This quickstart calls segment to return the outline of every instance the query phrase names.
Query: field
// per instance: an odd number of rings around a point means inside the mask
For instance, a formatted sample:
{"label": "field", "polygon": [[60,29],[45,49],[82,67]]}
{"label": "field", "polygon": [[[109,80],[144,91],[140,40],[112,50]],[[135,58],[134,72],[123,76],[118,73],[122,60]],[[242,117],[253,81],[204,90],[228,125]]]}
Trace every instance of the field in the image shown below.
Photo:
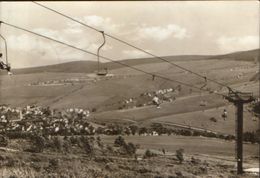
{"label": "field", "polygon": [[[164,148],[170,154],[174,153],[176,149],[183,148],[187,155],[210,155],[213,157],[220,157],[232,160],[234,160],[234,142],[219,140],[219,139],[200,137],[175,136],[168,136],[164,135],[162,136],[126,136],[124,137],[126,141],[135,143],[140,144],[142,149],[152,149],[160,151]],[[258,148],[253,145],[249,144],[245,144],[244,149],[245,157],[253,157],[257,154]],[[112,145],[116,137],[116,136],[101,136],[105,143]]]}

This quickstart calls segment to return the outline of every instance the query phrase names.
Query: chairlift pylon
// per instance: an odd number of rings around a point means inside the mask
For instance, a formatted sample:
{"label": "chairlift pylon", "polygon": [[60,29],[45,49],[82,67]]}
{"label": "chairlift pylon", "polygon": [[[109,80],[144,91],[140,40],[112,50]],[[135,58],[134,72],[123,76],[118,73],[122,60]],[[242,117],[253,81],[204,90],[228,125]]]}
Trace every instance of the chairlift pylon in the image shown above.
{"label": "chairlift pylon", "polygon": [[207,77],[204,77],[204,82],[203,86],[200,87],[200,89],[202,89],[207,86]]}
{"label": "chairlift pylon", "polygon": [[98,48],[97,52],[98,66],[98,70],[97,75],[104,76],[106,76],[108,72],[108,70],[109,69],[105,68],[101,70],[100,68],[100,64],[99,53],[101,48],[105,45],[106,41],[104,31],[99,31],[102,33],[103,39],[104,40],[100,47]]}

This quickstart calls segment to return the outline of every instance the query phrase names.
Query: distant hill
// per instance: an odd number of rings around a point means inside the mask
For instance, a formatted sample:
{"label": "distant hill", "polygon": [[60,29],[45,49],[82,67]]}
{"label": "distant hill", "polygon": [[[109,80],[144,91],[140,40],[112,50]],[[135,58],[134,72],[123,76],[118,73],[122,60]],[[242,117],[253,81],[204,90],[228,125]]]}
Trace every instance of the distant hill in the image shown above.
{"label": "distant hill", "polygon": [[[16,74],[43,73],[41,72],[55,72],[78,73],[92,73],[96,71],[97,69],[97,62],[93,61],[73,61],[75,62],[70,62],[59,64],[51,65],[36,67],[29,68],[13,69],[13,72]],[[198,60],[214,59],[227,60],[237,60],[252,61],[256,61],[259,54],[259,49],[255,49],[257,50],[244,51],[221,55],[191,55],[169,56],[164,56],[163,58],[167,60],[172,62],[176,61],[193,60],[191,61]],[[159,63],[164,62],[159,59],[155,58],[139,58],[137,59],[128,59],[120,61],[122,63],[132,66],[140,65],[144,64]],[[108,63],[103,63],[101,64],[102,68],[106,67],[111,70],[112,69],[116,69],[124,67],[124,66],[116,63],[110,62],[106,62]]]}
{"label": "distant hill", "polygon": [[[93,61],[72,61],[74,62],[70,62],[52,65],[43,66],[37,67],[25,68],[17,69],[13,69],[14,74],[26,74],[33,73],[52,72],[56,72],[77,73],[91,73],[96,71],[98,66],[97,67],[97,62]],[[163,62],[159,59],[153,58],[139,58],[137,59],[131,59],[121,60],[120,63],[123,63],[127,65],[134,66],[138,65],[155,63],[159,63]],[[206,59],[213,56],[193,55],[185,55],[181,56],[170,56],[162,57],[165,59],[169,61],[193,60],[199,60]],[[101,63],[101,68],[105,68],[105,67],[111,70],[112,69],[116,69],[124,67],[123,65],[116,63],[112,62],[109,62],[105,63]]]}
{"label": "distant hill", "polygon": [[219,59],[227,59],[234,60],[251,61],[257,61],[257,59],[259,63],[259,58],[258,60],[260,49],[256,49],[254,50],[244,51],[232,53],[222,55],[214,56],[217,57]]}
{"label": "distant hill", "polygon": [[35,73],[52,72],[56,72],[75,73],[82,73],[87,72],[85,73],[93,72],[97,67],[97,63],[92,61],[74,61],[72,62],[63,63],[59,64],[51,65],[36,67],[29,68],[13,69],[13,72],[16,74],[24,74]]}

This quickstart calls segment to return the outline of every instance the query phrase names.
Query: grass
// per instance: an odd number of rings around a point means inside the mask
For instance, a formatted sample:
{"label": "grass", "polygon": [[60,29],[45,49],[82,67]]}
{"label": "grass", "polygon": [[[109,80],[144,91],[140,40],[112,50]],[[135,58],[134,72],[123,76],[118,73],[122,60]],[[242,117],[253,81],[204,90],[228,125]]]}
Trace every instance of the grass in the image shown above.
{"label": "grass", "polygon": [[[182,148],[185,150],[185,153],[192,154],[204,154],[214,156],[212,155],[221,156],[234,156],[235,152],[235,144],[234,142],[219,140],[221,139],[198,137],[176,136],[172,135],[172,136],[161,135],[163,136],[124,136],[125,142],[131,142],[135,144],[140,144],[142,149],[153,149],[160,150],[163,148],[169,152],[173,152],[174,153],[177,149]],[[258,145],[244,144],[244,153],[245,157],[255,156],[258,155]],[[101,138],[104,143],[109,144],[113,144],[116,136],[102,136]]]}
{"label": "grass", "polygon": [[[0,151],[0,165],[0,176],[5,177],[15,176],[20,177],[106,177],[106,176],[115,178],[128,177],[135,177],[139,178],[146,177],[167,177],[182,174],[191,177],[195,175],[201,177],[215,176],[220,177],[228,177],[234,175],[231,171],[235,170],[234,166],[235,162],[234,155],[234,142],[226,142],[222,140],[197,137],[167,136],[124,136],[126,142],[131,142],[135,144],[140,144],[140,148],[137,152],[137,158],[142,158],[146,149],[152,150],[152,152],[157,154],[155,157],[136,160],[135,157],[131,157],[115,154],[108,154],[104,155],[97,151],[92,159],[86,154],[75,152],[66,153],[46,151],[42,153],[14,152]],[[245,167],[251,167],[256,164],[256,160],[252,158],[257,155],[257,145],[246,145],[245,143],[244,148]],[[184,148],[184,161],[181,165],[176,158],[175,151],[181,148]],[[113,145],[114,141],[117,136],[101,136],[102,143]],[[198,160],[196,164],[191,162],[191,156]],[[165,156],[162,152],[163,147],[166,152]],[[253,177],[245,175],[241,177]]]}

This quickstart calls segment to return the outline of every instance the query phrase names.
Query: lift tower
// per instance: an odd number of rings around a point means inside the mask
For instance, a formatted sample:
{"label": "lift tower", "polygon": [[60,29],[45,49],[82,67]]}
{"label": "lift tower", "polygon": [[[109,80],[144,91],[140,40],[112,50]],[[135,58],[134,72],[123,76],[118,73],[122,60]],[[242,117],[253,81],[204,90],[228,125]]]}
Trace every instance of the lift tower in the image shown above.
{"label": "lift tower", "polygon": [[228,96],[224,97],[230,102],[233,103],[236,107],[236,151],[237,169],[237,174],[242,174],[243,172],[243,105],[250,102],[254,101],[253,95],[252,93],[240,92],[235,91],[235,92],[229,88],[229,92]]}

